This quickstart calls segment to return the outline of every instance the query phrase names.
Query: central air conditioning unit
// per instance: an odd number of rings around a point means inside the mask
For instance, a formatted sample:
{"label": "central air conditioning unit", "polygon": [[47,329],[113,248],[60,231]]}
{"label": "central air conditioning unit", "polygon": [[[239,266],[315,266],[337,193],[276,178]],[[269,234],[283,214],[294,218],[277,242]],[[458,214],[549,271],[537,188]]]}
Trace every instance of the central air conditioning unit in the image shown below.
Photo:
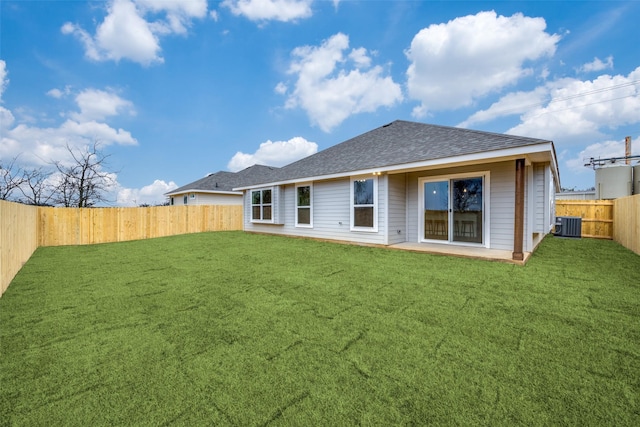
{"label": "central air conditioning unit", "polygon": [[581,233],[582,217],[557,217],[556,219],[554,236],[563,237],[570,237],[581,238]]}

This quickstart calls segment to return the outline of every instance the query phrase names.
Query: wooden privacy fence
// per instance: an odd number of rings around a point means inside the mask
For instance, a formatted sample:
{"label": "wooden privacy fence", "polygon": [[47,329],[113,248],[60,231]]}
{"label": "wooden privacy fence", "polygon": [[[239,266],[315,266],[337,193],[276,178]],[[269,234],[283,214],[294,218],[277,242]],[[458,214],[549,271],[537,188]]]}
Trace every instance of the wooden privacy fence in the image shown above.
{"label": "wooden privacy fence", "polygon": [[79,245],[136,240],[182,234],[212,231],[242,230],[242,206],[220,205],[196,205],[194,206],[171,206],[136,208],[39,208],[39,246]]}
{"label": "wooden privacy fence", "polygon": [[4,293],[13,278],[28,259],[39,246],[78,245],[126,241],[182,234],[210,231],[243,230],[242,206],[212,205],[186,206],[172,206],[137,208],[58,208],[29,206],[0,200],[0,296]]}
{"label": "wooden privacy fence", "polygon": [[0,199],[0,296],[4,293],[13,278],[38,247],[37,231],[38,217],[38,208],[36,207],[2,201]]}
{"label": "wooden privacy fence", "polygon": [[614,200],[557,200],[555,209],[556,217],[565,216],[582,217],[582,237],[609,239],[613,239],[614,235]]}
{"label": "wooden privacy fence", "polygon": [[637,195],[615,199],[614,218],[614,240],[619,243],[640,255],[640,194]]}

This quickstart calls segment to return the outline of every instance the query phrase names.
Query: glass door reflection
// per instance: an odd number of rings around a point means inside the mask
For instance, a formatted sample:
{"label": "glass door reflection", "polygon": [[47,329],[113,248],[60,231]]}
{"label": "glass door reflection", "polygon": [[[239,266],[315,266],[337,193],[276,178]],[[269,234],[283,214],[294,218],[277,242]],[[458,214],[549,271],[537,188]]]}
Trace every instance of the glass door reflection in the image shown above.
{"label": "glass door reflection", "polygon": [[464,179],[455,179],[451,180],[452,191],[453,231],[453,241],[460,242],[483,243],[483,234],[483,177],[474,177]]}
{"label": "glass door reflection", "polygon": [[448,213],[449,207],[449,181],[424,182],[424,238],[430,240],[443,240],[447,241],[449,238],[449,217]]}

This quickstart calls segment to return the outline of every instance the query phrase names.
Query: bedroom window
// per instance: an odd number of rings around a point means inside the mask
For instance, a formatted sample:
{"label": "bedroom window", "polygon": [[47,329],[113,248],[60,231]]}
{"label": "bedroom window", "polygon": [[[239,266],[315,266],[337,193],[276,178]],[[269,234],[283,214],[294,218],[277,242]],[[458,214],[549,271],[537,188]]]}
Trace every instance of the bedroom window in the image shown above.
{"label": "bedroom window", "polygon": [[272,222],[272,189],[262,189],[260,190],[252,190],[251,193],[252,221],[259,221]]}
{"label": "bedroom window", "polygon": [[351,230],[373,231],[377,231],[377,178],[356,178],[351,180],[351,219]]}
{"label": "bedroom window", "polygon": [[312,186],[309,184],[305,184],[296,186],[296,226],[303,227],[312,227]]}

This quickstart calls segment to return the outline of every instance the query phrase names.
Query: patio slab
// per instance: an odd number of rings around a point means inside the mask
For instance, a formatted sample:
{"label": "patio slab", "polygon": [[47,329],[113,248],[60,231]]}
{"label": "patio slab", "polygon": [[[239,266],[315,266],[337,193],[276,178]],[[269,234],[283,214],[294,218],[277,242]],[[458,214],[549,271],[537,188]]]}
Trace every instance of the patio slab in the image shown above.
{"label": "patio slab", "polygon": [[481,247],[466,246],[432,243],[422,243],[405,242],[387,246],[388,248],[393,249],[417,252],[421,252],[462,257],[514,263],[520,265],[524,265],[530,257],[531,252],[524,252],[524,259],[521,261],[512,260],[512,251],[483,248]]}

